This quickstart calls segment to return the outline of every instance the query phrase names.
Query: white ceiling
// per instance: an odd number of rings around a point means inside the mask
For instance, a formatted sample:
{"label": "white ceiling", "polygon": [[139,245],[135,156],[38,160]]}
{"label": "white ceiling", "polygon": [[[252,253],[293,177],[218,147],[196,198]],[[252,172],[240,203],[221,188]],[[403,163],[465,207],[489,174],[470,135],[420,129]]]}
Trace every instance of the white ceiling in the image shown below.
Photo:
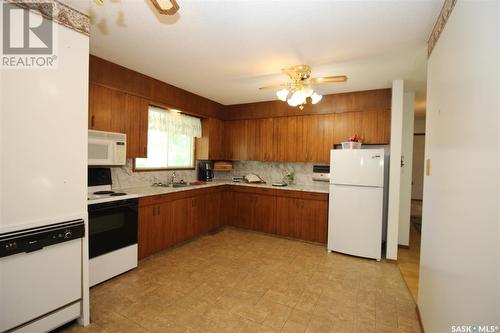
{"label": "white ceiling", "polygon": [[[173,17],[159,15],[149,0],[104,0],[105,4],[99,7],[91,0],[90,14],[93,19],[90,42],[92,54],[224,104],[233,104],[277,99],[272,91],[259,91],[258,87],[286,81],[288,77],[280,72],[281,68],[302,63],[312,65],[313,76],[346,75],[350,78],[347,83],[318,86],[317,90],[322,94],[390,87],[392,79],[405,79],[415,91],[419,102],[425,101],[426,59],[426,42],[444,0],[342,1],[312,0],[307,1],[261,0],[222,1],[208,0],[178,0],[180,11]],[[85,0],[66,0],[76,7],[85,11],[89,2]]]}

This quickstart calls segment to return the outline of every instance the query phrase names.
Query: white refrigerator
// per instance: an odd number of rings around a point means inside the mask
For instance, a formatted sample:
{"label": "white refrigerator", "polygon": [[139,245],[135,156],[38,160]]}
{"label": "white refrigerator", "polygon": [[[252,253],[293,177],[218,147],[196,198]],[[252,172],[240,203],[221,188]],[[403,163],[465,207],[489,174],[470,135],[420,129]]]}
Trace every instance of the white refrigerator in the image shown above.
{"label": "white refrigerator", "polygon": [[356,256],[381,260],[384,211],[384,187],[385,149],[351,149],[347,150],[335,149],[331,151],[330,169],[331,173],[329,197],[328,242],[327,246],[328,250]]}

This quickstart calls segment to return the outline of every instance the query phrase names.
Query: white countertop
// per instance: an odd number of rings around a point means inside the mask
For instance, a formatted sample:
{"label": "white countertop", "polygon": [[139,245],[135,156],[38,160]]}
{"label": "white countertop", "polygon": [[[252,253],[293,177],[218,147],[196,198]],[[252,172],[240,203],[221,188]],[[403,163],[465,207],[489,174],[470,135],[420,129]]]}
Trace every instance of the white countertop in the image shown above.
{"label": "white countertop", "polygon": [[299,191],[321,193],[329,193],[329,188],[328,183],[313,185],[290,185],[283,187],[277,187],[273,186],[269,183],[261,184],[237,183],[230,181],[213,181],[206,183],[208,184],[174,188],[170,187],[142,186],[138,187],[122,188],[113,188],[114,191],[118,191],[125,192],[129,194],[136,194],[141,197],[164,194],[203,188],[226,185],[247,186],[261,188],[269,188],[281,190]]}

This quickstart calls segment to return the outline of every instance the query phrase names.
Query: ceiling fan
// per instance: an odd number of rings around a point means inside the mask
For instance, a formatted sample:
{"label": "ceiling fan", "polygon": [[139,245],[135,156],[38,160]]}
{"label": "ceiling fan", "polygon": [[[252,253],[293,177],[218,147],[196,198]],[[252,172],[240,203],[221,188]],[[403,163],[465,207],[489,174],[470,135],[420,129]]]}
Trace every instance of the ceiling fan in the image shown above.
{"label": "ceiling fan", "polygon": [[311,69],[309,65],[296,65],[289,68],[282,69],[282,72],[288,75],[292,81],[285,83],[261,87],[259,88],[260,90],[271,89],[280,89],[275,93],[280,100],[288,102],[289,105],[294,107],[298,106],[302,110],[309,99],[313,105],[321,100],[322,96],[314,91],[311,87],[319,84],[338,83],[347,81],[347,76],[343,75],[339,76],[334,76],[311,78]]}
{"label": "ceiling fan", "polygon": [[[149,0],[152,2],[156,9],[160,14],[169,15],[174,15],[179,9],[180,8],[176,1],[177,0]],[[102,5],[104,2],[104,0],[94,0],[94,2],[98,5]]]}

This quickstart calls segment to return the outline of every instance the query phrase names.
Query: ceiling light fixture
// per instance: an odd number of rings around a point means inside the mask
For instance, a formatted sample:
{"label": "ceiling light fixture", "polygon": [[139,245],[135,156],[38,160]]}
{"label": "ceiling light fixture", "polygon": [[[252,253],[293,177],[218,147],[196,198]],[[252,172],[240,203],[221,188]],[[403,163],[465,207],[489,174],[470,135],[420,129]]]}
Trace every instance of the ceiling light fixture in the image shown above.
{"label": "ceiling light fixture", "polygon": [[[165,15],[172,15],[176,14],[180,7],[179,6],[176,1],[177,0],[150,0],[151,2],[159,13]],[[104,0],[94,0],[94,2],[98,5],[102,5],[104,4]]]}
{"label": "ceiling light fixture", "polygon": [[319,94],[312,89],[312,85],[343,82],[347,81],[347,77],[343,75],[339,76],[335,76],[311,78],[311,68],[307,65],[298,65],[283,69],[281,71],[288,75],[293,82],[284,83],[276,85],[266,86],[258,89],[271,89],[282,88],[276,91],[276,96],[282,101],[286,102],[293,107],[298,107],[302,110],[307,103],[316,104],[321,101],[322,95]]}

